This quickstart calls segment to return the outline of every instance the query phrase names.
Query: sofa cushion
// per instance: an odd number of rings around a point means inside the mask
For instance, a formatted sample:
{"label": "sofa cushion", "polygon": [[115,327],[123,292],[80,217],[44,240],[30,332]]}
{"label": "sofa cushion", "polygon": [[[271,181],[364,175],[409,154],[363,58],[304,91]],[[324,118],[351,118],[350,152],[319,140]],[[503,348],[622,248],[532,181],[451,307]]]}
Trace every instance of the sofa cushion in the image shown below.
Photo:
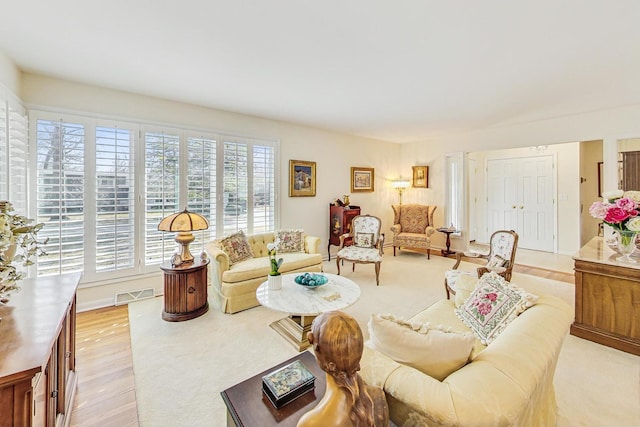
{"label": "sofa cushion", "polygon": [[460,318],[477,336],[483,343],[490,344],[517,316],[535,303],[537,296],[528,293],[522,289],[512,285],[499,275],[494,272],[483,274],[476,288],[464,304],[455,311]]}
{"label": "sofa cushion", "polygon": [[369,344],[372,348],[385,354],[397,362],[405,364],[419,370],[440,381],[467,363],[475,341],[474,335],[470,333],[456,333],[447,328],[436,326],[432,326],[428,323],[413,323],[387,315],[371,315],[369,323],[370,340]]}
{"label": "sofa cushion", "polygon": [[467,300],[476,288],[479,279],[475,276],[468,274],[459,275],[454,285],[456,293],[454,300],[456,308],[462,306]]}
{"label": "sofa cushion", "polygon": [[235,264],[239,262],[254,257],[251,248],[243,231],[241,230],[220,240],[218,243],[220,247],[229,257],[229,261],[231,265]]}
{"label": "sofa cushion", "polygon": [[276,232],[277,253],[295,253],[304,251],[304,235],[303,230],[280,230]]}
{"label": "sofa cushion", "polygon": [[[245,260],[232,266],[227,270],[222,273],[222,282],[235,283],[263,277],[266,282],[270,269],[270,262],[268,257],[258,257]],[[317,265],[322,263],[322,256],[319,254],[293,253],[278,254],[278,258],[283,258],[283,263],[279,271],[284,274],[290,271],[298,270]]]}

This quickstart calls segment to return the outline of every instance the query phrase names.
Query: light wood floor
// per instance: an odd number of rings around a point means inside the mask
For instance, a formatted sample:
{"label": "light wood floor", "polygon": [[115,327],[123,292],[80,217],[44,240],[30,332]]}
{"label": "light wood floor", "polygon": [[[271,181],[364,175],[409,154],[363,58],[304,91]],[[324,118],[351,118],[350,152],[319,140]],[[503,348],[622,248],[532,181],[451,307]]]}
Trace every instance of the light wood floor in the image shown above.
{"label": "light wood floor", "polygon": [[[138,420],[129,329],[128,308],[124,306],[110,307],[79,313],[77,319],[77,352],[76,356],[79,382],[75,403],[71,418],[71,426],[89,427],[94,426],[111,427],[139,426]],[[552,271],[539,268],[515,265],[515,272],[571,283],[575,283],[573,274]]]}

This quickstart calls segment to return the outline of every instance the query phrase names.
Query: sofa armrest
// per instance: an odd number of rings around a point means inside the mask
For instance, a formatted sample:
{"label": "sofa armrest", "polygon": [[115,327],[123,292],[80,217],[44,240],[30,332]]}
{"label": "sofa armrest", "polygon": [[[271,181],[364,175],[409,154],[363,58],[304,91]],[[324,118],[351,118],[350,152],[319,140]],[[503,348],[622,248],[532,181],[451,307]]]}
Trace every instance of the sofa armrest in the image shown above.
{"label": "sofa armrest", "polygon": [[216,264],[215,268],[212,269],[215,273],[220,284],[222,280],[222,276],[223,272],[229,270],[230,266],[230,261],[228,255],[222,250],[213,242],[205,244],[205,249],[209,256]]}
{"label": "sofa armrest", "polygon": [[310,254],[314,254],[319,253],[320,237],[305,235],[304,238],[304,249],[306,253]]}
{"label": "sofa armrest", "polygon": [[361,363],[362,368],[360,373],[364,380],[369,384],[382,387],[386,393],[418,413],[426,420],[435,421],[437,425],[456,425],[457,418],[449,386],[446,382],[441,382],[413,368],[397,363],[387,356],[365,346]]}
{"label": "sofa armrest", "polygon": [[391,227],[391,231],[395,234],[399,234],[400,233],[402,228],[400,224],[398,223],[399,224],[395,224]]}

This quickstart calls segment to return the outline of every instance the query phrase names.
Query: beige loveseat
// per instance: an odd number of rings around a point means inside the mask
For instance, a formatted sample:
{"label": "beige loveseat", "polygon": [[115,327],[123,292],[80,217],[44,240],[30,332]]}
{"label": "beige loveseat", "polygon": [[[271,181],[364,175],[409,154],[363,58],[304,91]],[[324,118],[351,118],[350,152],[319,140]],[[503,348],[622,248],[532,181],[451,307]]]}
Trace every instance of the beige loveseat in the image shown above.
{"label": "beige loveseat", "polygon": [[[216,242],[211,242],[206,245],[206,250],[212,261],[210,265],[211,290],[212,296],[216,299],[221,310],[226,313],[234,313],[260,305],[256,298],[256,291],[260,284],[266,281],[270,268],[270,264],[266,245],[275,241],[275,233],[271,232],[246,236],[254,257],[244,260],[230,266],[229,256],[219,248]],[[322,272],[322,258],[319,252],[320,238],[304,235],[304,252],[296,253],[278,253],[276,258],[283,258],[284,262],[279,270],[282,274],[298,272]]]}
{"label": "beige loveseat", "polygon": [[[557,411],[553,379],[559,353],[573,316],[571,308],[558,298],[550,296],[539,296],[538,303],[520,315],[487,347],[477,339],[468,364],[447,376],[443,381],[439,381],[411,367],[397,363],[380,352],[366,347],[361,363],[361,376],[370,384],[382,387],[387,395],[391,418],[398,427],[427,426],[555,426]],[[454,332],[467,332],[471,331],[455,314],[453,300],[441,300],[412,318],[411,322],[450,326]]]}

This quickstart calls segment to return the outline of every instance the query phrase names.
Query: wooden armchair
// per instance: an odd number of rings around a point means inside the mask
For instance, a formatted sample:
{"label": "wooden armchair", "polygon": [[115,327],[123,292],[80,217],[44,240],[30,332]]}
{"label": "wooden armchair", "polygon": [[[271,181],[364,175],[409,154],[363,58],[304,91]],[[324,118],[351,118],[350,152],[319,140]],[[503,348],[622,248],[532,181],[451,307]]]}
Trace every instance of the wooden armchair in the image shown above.
{"label": "wooden armchair", "polygon": [[393,205],[394,217],[394,224],[391,228],[393,235],[393,241],[394,257],[396,254],[396,248],[401,249],[426,249],[428,258],[430,260],[430,247],[431,241],[430,237],[436,230],[433,225],[433,216],[437,206],[432,206],[417,204],[405,204],[403,205]]}
{"label": "wooden armchair", "polygon": [[445,272],[445,278],[444,282],[447,298],[448,300],[451,294],[455,295],[456,291],[456,281],[462,275],[472,275],[474,273],[458,269],[463,257],[482,258],[487,260],[486,264],[476,269],[477,278],[488,272],[493,271],[505,278],[505,280],[510,281],[515,260],[518,240],[518,234],[512,230],[500,230],[495,232],[491,235],[488,254],[461,252],[456,253],[456,262],[451,270]]}
{"label": "wooden armchair", "polygon": [[[381,221],[378,217],[367,215],[358,215],[353,218],[352,223],[351,232],[340,236],[340,247],[336,257],[338,275],[340,275],[340,267],[341,261],[353,262],[352,270],[353,272],[356,263],[375,263],[376,284],[379,285],[379,275],[383,254],[384,235],[381,232]],[[344,246],[345,238],[351,237],[353,244],[348,246]]]}

